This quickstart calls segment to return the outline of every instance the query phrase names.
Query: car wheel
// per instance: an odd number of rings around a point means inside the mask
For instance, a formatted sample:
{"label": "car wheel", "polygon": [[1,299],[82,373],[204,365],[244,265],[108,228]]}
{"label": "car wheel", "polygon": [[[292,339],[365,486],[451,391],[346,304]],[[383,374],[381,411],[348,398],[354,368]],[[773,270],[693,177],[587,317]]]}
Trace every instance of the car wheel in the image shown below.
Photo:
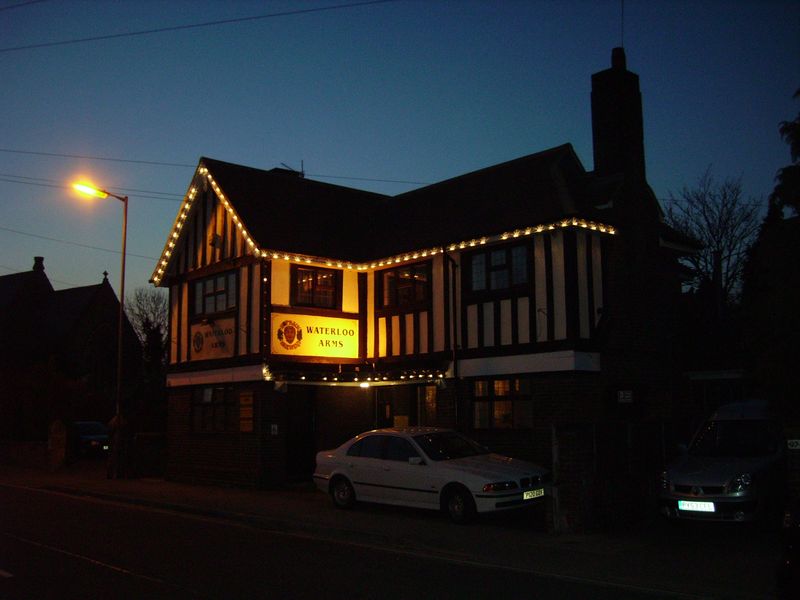
{"label": "car wheel", "polygon": [[354,489],[348,480],[343,477],[337,477],[332,481],[330,491],[333,502],[336,507],[346,509],[353,507],[356,499]]}
{"label": "car wheel", "polygon": [[460,486],[454,487],[447,493],[445,500],[445,507],[450,518],[454,523],[463,524],[470,522],[474,517],[476,513],[476,509],[474,501],[468,490]]}

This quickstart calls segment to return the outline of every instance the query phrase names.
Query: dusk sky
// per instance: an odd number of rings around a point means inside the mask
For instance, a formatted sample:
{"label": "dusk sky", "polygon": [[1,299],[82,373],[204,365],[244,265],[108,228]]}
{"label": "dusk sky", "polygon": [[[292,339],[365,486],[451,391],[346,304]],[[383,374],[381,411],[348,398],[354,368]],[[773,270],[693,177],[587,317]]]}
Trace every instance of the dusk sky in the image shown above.
{"label": "dusk sky", "polygon": [[[302,163],[309,178],[391,195],[569,142],[588,171],[593,168],[590,110],[590,76],[610,66],[611,48],[624,44],[629,69],[641,77],[648,181],[662,200],[695,183],[710,164],[717,179],[741,176],[746,197],[762,203],[773,188],[776,170],[790,163],[789,149],[777,133],[780,121],[794,119],[800,104],[791,98],[800,85],[800,3],[796,1],[625,1],[622,27],[620,1],[472,1],[401,0],[352,6],[348,0],[270,1],[154,1],[0,0],[0,275],[29,270],[35,256],[45,256],[45,270],[56,289],[99,283],[105,270],[117,290],[122,209],[115,199],[82,201],[68,187],[80,175],[116,193],[130,195],[126,291],[146,286],[201,155],[269,170],[283,163],[299,170]],[[69,44],[51,43],[115,36]],[[233,20],[203,27],[182,26]],[[142,35],[121,34],[167,29]]]}

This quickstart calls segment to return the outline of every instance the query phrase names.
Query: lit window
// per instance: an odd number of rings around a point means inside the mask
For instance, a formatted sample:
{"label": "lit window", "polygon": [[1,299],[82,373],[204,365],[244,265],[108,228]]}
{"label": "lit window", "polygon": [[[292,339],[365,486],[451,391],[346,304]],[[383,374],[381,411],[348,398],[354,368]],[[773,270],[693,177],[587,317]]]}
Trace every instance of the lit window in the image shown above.
{"label": "lit window", "polygon": [[430,263],[418,263],[380,272],[380,279],[381,291],[380,296],[383,308],[410,308],[423,305],[430,301]]}
{"label": "lit window", "polygon": [[515,378],[508,379],[503,378],[491,380],[473,380],[473,429],[530,429],[533,425],[533,406],[529,379]]}
{"label": "lit window", "polygon": [[293,290],[292,305],[325,308],[335,308],[339,305],[340,285],[340,272],[335,270],[293,266],[292,270]]}

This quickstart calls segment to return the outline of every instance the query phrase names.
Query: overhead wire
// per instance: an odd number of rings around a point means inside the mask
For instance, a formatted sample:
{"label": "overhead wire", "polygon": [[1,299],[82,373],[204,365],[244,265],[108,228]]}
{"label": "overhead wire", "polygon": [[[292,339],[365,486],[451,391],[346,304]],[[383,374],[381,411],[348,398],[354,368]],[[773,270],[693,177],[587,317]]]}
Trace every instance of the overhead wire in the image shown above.
{"label": "overhead wire", "polygon": [[191,24],[155,28],[130,32],[125,32],[50,42],[44,42],[4,48],[0,48],[0,53],[5,53],[23,50],[60,46],[127,37],[141,36],[169,32],[224,25],[281,17],[345,9],[391,2],[395,2],[398,0],[366,0],[366,1],[303,9],[297,9],[251,16],[217,20]]}
{"label": "overhead wire", "polygon": [[[0,231],[4,231],[20,235],[60,243],[72,246],[115,254],[121,254],[121,250],[115,250],[76,242],[67,240],[40,235],[11,228],[0,226]],[[129,252],[126,252],[126,256],[152,261],[158,261],[156,257],[147,256]]]}

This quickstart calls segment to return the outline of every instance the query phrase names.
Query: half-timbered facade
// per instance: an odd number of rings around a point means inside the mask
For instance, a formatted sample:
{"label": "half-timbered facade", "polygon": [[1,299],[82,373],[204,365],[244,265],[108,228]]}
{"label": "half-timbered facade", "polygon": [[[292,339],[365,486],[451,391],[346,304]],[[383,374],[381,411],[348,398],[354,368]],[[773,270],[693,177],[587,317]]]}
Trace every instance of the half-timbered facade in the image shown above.
{"label": "half-timbered facade", "polygon": [[[285,169],[260,170],[202,157],[152,277],[154,284],[170,289],[169,476],[179,478],[267,485],[310,475],[315,451],[338,444],[359,431],[381,426],[436,425],[461,428],[495,449],[557,467],[573,450],[556,425],[593,423],[659,409],[669,386],[669,306],[679,290],[675,259],[682,250],[675,235],[661,222],[659,208],[644,178],[643,161],[628,161],[626,146],[596,139],[595,152],[611,154],[588,173],[568,144],[392,197],[317,182]],[[603,96],[630,95],[631,74],[615,52],[615,66],[593,78],[594,137],[630,136],[628,118],[641,137],[641,115],[614,115],[626,103],[603,102]]]}

